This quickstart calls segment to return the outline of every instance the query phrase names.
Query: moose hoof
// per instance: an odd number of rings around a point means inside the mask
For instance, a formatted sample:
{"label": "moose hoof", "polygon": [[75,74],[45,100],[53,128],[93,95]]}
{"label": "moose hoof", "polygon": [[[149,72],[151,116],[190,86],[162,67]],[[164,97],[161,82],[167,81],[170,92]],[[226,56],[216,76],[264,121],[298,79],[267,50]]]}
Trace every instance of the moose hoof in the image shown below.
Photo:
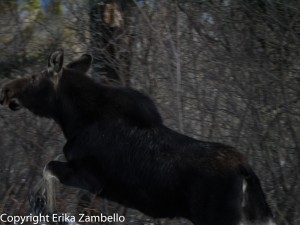
{"label": "moose hoof", "polygon": [[46,214],[47,202],[45,196],[41,194],[37,193],[38,194],[30,194],[29,199],[29,201],[31,208],[34,213],[34,214],[39,215],[39,214],[44,215]]}

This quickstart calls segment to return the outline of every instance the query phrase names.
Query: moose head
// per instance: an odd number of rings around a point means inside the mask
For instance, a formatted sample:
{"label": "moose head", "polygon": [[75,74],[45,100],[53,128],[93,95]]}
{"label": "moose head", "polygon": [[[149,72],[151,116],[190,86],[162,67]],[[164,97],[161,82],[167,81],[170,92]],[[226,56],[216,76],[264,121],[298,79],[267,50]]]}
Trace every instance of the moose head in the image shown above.
{"label": "moose head", "polygon": [[57,100],[57,93],[60,85],[60,81],[64,75],[65,71],[71,70],[77,73],[85,74],[90,67],[92,60],[92,56],[87,54],[82,55],[79,59],[75,60],[63,67],[64,58],[64,54],[63,50],[59,50],[54,52],[49,56],[47,69],[43,70],[40,74],[19,78],[9,82],[10,83],[5,84],[1,91],[0,98],[0,104],[8,106],[11,110],[20,110],[23,106],[27,108],[34,113],[40,116],[50,117],[52,115],[48,115],[52,112],[52,108]]}

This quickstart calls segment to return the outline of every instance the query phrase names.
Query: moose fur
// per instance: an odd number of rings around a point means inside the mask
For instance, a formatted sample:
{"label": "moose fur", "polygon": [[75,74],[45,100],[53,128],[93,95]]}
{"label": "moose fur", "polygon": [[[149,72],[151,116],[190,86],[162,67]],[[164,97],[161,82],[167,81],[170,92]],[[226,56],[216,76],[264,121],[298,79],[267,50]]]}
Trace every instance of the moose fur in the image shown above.
{"label": "moose fur", "polygon": [[[62,151],[67,161],[63,162],[55,160],[48,163],[44,171],[44,177],[47,182],[38,185],[32,193],[36,196],[32,201],[32,206],[36,212],[53,212],[55,207],[51,185],[48,181],[55,177],[63,184],[79,188],[108,199],[139,210],[144,213],[153,217],[183,217],[189,219],[196,225],[238,225],[242,218],[257,224],[271,221],[272,214],[266,202],[259,180],[243,156],[232,147],[217,143],[199,141],[174,131],[165,126],[155,105],[151,99],[142,93],[127,87],[118,87],[95,82],[85,74],[92,63],[92,57],[86,54],[74,61],[63,67],[64,51],[56,51],[50,55],[48,62],[48,68],[40,74],[14,80],[5,85],[1,92],[1,104],[9,106],[13,111],[25,107],[38,116],[52,118],[59,124],[66,138],[66,143]],[[41,193],[48,187],[45,199]]]}

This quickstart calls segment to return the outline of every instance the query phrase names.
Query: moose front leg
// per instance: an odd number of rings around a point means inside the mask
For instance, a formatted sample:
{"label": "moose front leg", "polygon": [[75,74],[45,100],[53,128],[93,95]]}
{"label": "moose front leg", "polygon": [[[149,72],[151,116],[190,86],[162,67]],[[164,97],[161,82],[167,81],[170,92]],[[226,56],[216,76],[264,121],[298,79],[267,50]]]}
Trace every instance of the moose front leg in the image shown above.
{"label": "moose front leg", "polygon": [[55,210],[56,205],[55,202],[55,184],[56,176],[51,173],[52,172],[48,170],[47,165],[46,165],[43,171],[43,177],[34,187],[31,191],[29,197],[29,202],[32,209],[35,214],[37,215],[42,214],[40,215],[45,215],[52,214]]}
{"label": "moose front leg", "polygon": [[63,184],[85,190],[92,194],[96,194],[100,191],[102,187],[99,182],[92,174],[88,169],[88,167],[83,166],[81,162],[80,165],[81,165],[80,170],[73,169],[77,167],[73,165],[76,163],[69,162],[51,161],[45,166],[43,174],[43,178],[33,189],[29,198],[31,206],[35,214],[51,214],[55,212],[56,205],[55,204],[55,185],[54,181],[59,180]]}
{"label": "moose front leg", "polygon": [[81,189],[89,192],[92,194],[96,194],[100,191],[102,186],[99,182],[95,176],[94,178],[92,171],[89,171],[88,167],[84,166],[82,163],[78,163],[81,165],[77,171],[76,163],[74,162],[68,162],[52,161],[47,164],[46,169],[48,177],[54,176],[55,177],[63,184],[69,186]]}
{"label": "moose front leg", "polygon": [[[47,164],[43,171],[43,177],[32,189],[29,194],[29,201],[31,208],[36,215],[40,214],[45,215],[54,211],[55,205],[55,187],[54,183],[56,178],[53,174],[52,176],[50,172],[47,168]],[[66,161],[65,157],[63,154],[59,154],[55,159],[56,160],[62,161]]]}
{"label": "moose front leg", "polygon": [[47,205],[46,196],[46,187],[44,179],[42,178],[32,189],[30,192],[28,197],[31,208],[35,215],[40,215],[38,214],[44,215],[48,215],[46,203]]}

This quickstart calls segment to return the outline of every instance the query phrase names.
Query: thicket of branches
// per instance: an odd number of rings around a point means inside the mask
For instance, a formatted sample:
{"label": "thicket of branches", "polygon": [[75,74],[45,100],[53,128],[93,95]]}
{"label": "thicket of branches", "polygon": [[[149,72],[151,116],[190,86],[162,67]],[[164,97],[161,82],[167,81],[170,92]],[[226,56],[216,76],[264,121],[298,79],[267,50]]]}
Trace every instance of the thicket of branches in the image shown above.
{"label": "thicket of branches", "polygon": [[[116,80],[122,85],[127,85],[145,92],[155,100],[163,116],[166,125],[181,132],[198,139],[225,143],[233,146],[246,155],[260,177],[269,202],[279,225],[296,225],[300,223],[300,109],[299,96],[300,76],[299,72],[300,46],[300,2],[296,0],[285,1],[253,0],[223,0],[200,1],[188,0],[110,1],[92,0],[86,1],[72,0],[23,1],[11,0],[0,2],[0,61],[2,84],[9,78],[38,72],[44,67],[48,55],[53,49],[64,48],[69,59],[84,52],[91,52],[94,56],[94,64],[90,74],[99,82],[103,79]],[[12,213],[28,213],[27,193],[30,187],[41,174],[43,165],[61,151],[64,140],[58,127],[51,121],[36,118],[26,111],[14,113],[2,107],[0,111],[0,152],[2,156],[0,160],[0,212],[8,209]],[[128,216],[128,224],[142,224],[150,219],[134,211],[128,210],[104,200],[91,204],[104,212],[119,211]],[[77,202],[77,192],[60,188],[59,207],[65,211],[67,206]],[[188,222],[160,220],[154,224],[183,224]]]}

